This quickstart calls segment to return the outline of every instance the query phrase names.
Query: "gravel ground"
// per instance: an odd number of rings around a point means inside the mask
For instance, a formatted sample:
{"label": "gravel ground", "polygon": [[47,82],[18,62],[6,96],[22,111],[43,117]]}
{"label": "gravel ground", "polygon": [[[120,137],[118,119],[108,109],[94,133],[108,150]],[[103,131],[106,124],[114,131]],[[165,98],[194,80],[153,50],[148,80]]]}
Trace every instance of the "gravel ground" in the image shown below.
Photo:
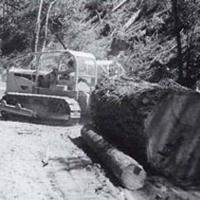
{"label": "gravel ground", "polygon": [[[99,164],[93,162],[76,142],[73,141],[79,140],[81,126],[65,127],[41,125],[36,124],[10,121],[0,121],[0,177],[0,200],[83,200],[103,200],[107,199],[112,200],[126,200],[129,193],[120,187],[113,184],[106,176],[104,171]],[[5,83],[0,81],[0,97],[4,96],[5,87]],[[131,200],[139,199],[131,195]],[[48,162],[48,165],[44,166],[43,161]]]}
{"label": "gravel ground", "polygon": [[[72,200],[87,199],[102,199],[124,199],[124,192],[119,187],[115,187],[105,175],[103,170],[98,165],[93,163],[87,155],[79,148],[75,144],[71,138],[78,138],[80,135],[80,130],[81,126],[67,127],[58,127],[25,123],[5,121],[0,121],[0,139],[1,143],[0,148],[0,200],[11,200],[15,199],[20,200],[25,200],[29,199],[34,200],[64,200],[68,199]],[[43,165],[42,161],[48,161],[48,165],[44,166]]]}

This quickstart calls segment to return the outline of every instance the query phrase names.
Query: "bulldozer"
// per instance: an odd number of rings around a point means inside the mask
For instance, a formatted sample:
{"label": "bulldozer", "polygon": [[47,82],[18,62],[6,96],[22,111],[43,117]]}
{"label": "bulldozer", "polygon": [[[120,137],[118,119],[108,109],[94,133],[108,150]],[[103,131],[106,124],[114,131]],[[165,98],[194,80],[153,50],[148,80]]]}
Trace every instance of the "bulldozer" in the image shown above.
{"label": "bulldozer", "polygon": [[70,50],[61,50],[57,51],[51,51],[34,53],[30,62],[24,68],[15,66],[14,64],[9,68],[7,73],[6,88],[5,94],[0,101],[0,111],[1,115],[4,119],[15,118],[24,118],[29,119],[32,121],[46,122],[47,121],[56,122],[64,124],[70,124],[78,123],[81,117],[87,114],[89,98],[91,92],[97,83],[97,66],[96,59],[93,54]]}

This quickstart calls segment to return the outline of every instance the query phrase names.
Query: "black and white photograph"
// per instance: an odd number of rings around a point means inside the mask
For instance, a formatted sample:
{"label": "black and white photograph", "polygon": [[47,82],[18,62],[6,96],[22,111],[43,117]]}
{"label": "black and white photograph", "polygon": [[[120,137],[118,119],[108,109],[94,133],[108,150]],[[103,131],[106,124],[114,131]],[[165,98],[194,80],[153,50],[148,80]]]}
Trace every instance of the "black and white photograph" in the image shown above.
{"label": "black and white photograph", "polygon": [[200,0],[0,0],[0,200],[200,200],[200,11]]}

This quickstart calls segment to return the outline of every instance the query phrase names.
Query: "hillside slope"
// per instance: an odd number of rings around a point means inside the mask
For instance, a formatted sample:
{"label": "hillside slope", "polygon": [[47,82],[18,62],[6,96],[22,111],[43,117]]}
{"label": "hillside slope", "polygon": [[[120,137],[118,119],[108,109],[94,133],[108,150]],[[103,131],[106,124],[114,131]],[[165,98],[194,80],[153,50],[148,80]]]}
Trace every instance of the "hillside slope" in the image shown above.
{"label": "hillside slope", "polygon": [[[172,78],[182,84],[189,87],[194,87],[196,82],[200,77],[199,68],[200,60],[199,47],[198,43],[199,39],[199,13],[198,8],[200,3],[196,0],[191,1],[187,0],[178,0],[175,8],[170,0],[163,2],[156,0],[106,0],[102,1],[92,0],[70,0],[68,1],[60,0],[55,2],[50,10],[48,22],[47,48],[60,49],[64,46],[70,49],[92,52],[98,59],[115,59],[121,62],[131,75],[135,75],[152,82],[157,82],[161,79],[167,77]],[[3,24],[5,29],[1,35],[2,41],[2,51],[5,56],[14,53],[14,57],[19,52],[33,51],[33,45],[35,41],[35,27],[39,4],[31,3],[26,0],[22,0],[20,10],[10,10],[10,15],[6,16],[4,21],[8,23]],[[50,1],[44,1],[41,20],[41,27],[39,43],[39,49],[42,49],[43,44],[45,37],[45,28],[46,18],[50,4]],[[178,52],[177,43],[178,38],[180,43]],[[182,80],[178,79],[181,72]]]}

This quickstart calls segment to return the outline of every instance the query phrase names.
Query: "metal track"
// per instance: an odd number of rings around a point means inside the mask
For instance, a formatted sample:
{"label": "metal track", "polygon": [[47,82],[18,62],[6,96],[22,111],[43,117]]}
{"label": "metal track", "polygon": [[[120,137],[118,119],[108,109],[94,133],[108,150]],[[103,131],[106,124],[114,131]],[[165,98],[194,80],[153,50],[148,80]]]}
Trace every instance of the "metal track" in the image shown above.
{"label": "metal track", "polygon": [[[5,101],[4,103],[0,105],[0,110],[1,112],[5,112],[9,114],[21,116],[25,117],[25,116],[30,118],[42,120],[42,121],[46,120],[51,121],[52,124],[54,124],[54,122],[58,122],[58,121],[64,124],[73,124],[79,122],[81,115],[81,111],[80,107],[78,103],[75,99],[67,97],[61,96],[48,95],[40,94],[20,93],[10,92],[8,94],[7,92],[3,98],[4,99],[9,98],[13,99],[16,97],[28,97],[27,100],[30,99],[41,99],[41,103],[42,101],[43,103],[46,98],[48,102],[49,101],[51,100],[53,102],[54,100],[63,101],[69,106],[70,112],[63,115],[60,115],[55,112],[55,113],[51,115],[51,114],[45,118],[40,116],[38,116],[36,111],[29,108],[24,107],[22,108],[23,110],[19,110],[19,106],[15,106],[7,104],[7,107],[5,107]],[[29,110],[31,114],[32,112],[37,114],[34,116],[27,116],[27,114],[23,116],[23,114],[24,109]]]}

